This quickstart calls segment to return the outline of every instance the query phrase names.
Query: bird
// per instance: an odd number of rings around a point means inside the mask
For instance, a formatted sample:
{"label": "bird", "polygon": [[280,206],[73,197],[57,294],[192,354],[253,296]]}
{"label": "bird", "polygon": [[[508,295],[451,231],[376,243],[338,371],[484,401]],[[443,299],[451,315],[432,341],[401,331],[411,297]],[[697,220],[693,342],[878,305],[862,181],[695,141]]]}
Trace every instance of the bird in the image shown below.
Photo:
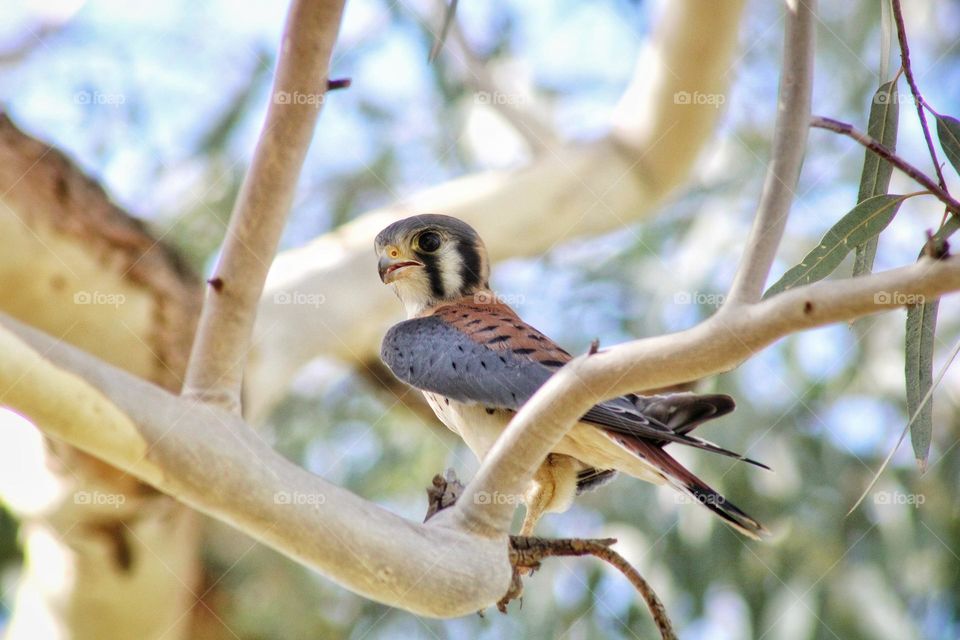
{"label": "bird", "polygon": [[[388,329],[382,340],[380,358],[398,379],[421,392],[440,421],[461,437],[481,461],[520,407],[573,356],[526,322],[489,288],[490,263],[484,242],[472,227],[456,217],[424,213],[399,220],[382,229],[374,241],[380,279],[394,289],[408,317]],[[607,483],[619,472],[654,484],[667,484],[717,515],[722,521],[754,540],[769,534],[765,527],[704,482],[668,453],[666,446],[684,445],[734,458],[764,468],[768,466],[690,434],[701,423],[733,412],[736,402],[728,395],[684,392],[652,395],[628,394],[599,403],[586,412],[542,463],[522,497],[526,511],[519,535],[531,536],[543,514],[567,511],[576,496]]]}

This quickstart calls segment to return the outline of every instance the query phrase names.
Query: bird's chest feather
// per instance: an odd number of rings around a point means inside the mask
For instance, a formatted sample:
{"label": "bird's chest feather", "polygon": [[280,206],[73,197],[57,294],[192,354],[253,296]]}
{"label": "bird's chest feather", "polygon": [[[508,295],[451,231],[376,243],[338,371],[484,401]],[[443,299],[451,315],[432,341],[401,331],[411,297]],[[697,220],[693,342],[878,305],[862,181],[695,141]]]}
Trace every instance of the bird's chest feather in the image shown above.
{"label": "bird's chest feather", "polygon": [[512,412],[486,408],[481,405],[461,403],[430,392],[424,392],[425,398],[439,419],[450,429],[461,437],[481,461],[509,422]]}

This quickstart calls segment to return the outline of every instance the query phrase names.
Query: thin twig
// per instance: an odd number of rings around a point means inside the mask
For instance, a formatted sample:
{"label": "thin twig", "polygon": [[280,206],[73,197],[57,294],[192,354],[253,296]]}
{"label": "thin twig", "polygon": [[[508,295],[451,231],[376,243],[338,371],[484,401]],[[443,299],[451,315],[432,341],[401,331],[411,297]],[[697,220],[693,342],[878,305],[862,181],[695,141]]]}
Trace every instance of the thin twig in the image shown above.
{"label": "thin twig", "polygon": [[[314,2],[294,0],[288,13],[269,105],[262,132],[233,210],[219,261],[211,278],[186,374],[183,394],[236,412],[240,410],[241,384],[259,299],[290,208],[301,169],[327,89],[329,63],[341,20],[344,1]],[[334,85],[344,85],[344,81],[334,81]]]}
{"label": "thin twig", "polygon": [[[516,569],[538,569],[543,558],[592,555],[603,560],[621,572],[632,584],[644,600],[650,612],[663,640],[676,640],[676,636],[664,605],[648,582],[622,555],[610,548],[612,544],[616,543],[616,539],[587,539],[571,538],[549,539],[536,537],[510,536],[510,561]],[[511,589],[498,604],[498,610],[505,612],[507,603],[522,594],[522,586],[516,579]]]}
{"label": "thin twig", "polygon": [[932,159],[940,188],[943,192],[947,192],[946,184],[928,126],[924,110],[924,101],[914,78],[911,65],[908,42],[901,7],[900,0],[892,0],[893,13],[901,52],[901,58],[903,71],[915,101],[915,105],[928,150]]}
{"label": "thin twig", "polygon": [[[470,44],[456,19],[452,19],[448,26],[448,33],[443,36],[448,38],[454,55],[465,69],[464,82],[478,92],[474,99],[483,103],[500,114],[526,143],[535,154],[542,154],[558,148],[561,142],[553,128],[536,110],[535,103],[520,99],[520,96],[501,88],[491,69],[490,61],[479,55]],[[439,0],[439,5],[446,5],[445,0]]]}
{"label": "thin twig", "polygon": [[455,21],[456,12],[458,0],[450,0],[450,4],[445,10],[440,32],[436,37],[434,43],[428,56],[428,62],[433,64],[443,47],[447,37],[450,27]]}
{"label": "thin twig", "polygon": [[777,114],[770,163],[767,170],[756,216],[736,275],[727,298],[728,305],[758,302],[782,237],[800,173],[806,146],[813,79],[813,57],[815,33],[815,0],[801,0],[795,3],[785,2],[787,15]]}
{"label": "thin twig", "polygon": [[858,130],[850,124],[826,117],[815,116],[811,119],[810,126],[829,130],[849,137],[887,161],[920,184],[944,203],[948,210],[956,215],[960,215],[960,202],[954,199],[943,189],[928,176],[870,136]]}

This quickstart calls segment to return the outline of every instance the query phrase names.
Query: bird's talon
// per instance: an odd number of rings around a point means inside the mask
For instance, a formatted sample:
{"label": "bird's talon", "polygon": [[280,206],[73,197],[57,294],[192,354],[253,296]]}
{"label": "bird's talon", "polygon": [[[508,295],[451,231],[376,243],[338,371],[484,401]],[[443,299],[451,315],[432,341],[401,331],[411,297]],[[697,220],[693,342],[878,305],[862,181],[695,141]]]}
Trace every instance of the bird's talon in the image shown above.
{"label": "bird's talon", "polygon": [[515,599],[520,599],[522,609],[522,601],[523,585],[519,572],[515,567],[510,587],[507,592],[497,603],[497,609],[502,614],[507,614],[507,604]]}

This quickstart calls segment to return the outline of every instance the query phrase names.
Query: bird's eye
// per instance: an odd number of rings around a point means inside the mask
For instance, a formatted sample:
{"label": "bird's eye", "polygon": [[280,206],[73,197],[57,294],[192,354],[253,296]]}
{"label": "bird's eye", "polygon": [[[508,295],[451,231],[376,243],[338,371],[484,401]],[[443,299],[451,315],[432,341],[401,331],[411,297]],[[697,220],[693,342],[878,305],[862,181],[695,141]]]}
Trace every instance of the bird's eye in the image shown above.
{"label": "bird's eye", "polygon": [[415,240],[415,246],[421,251],[427,253],[432,253],[438,250],[441,244],[441,238],[439,234],[433,231],[425,231],[417,236]]}

